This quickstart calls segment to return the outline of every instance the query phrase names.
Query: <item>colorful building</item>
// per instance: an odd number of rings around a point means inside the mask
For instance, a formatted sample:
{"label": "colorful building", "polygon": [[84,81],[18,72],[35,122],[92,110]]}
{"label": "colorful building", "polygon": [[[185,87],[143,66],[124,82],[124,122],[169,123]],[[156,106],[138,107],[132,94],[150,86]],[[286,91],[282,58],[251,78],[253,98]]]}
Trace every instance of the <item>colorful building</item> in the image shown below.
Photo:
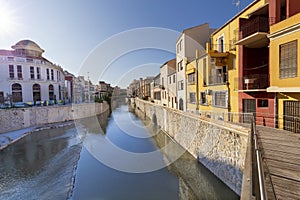
{"label": "colorful building", "polygon": [[[211,98],[211,105],[213,108],[213,112],[218,113],[230,112],[233,113],[255,113],[256,117],[256,121],[258,125],[274,126],[274,116],[275,112],[274,107],[274,103],[275,95],[266,91],[269,84],[269,53],[268,49],[269,41],[267,37],[269,31],[268,4],[268,0],[256,0],[244,9],[213,33],[211,37],[211,50],[209,50],[209,61],[207,70],[208,76],[208,80],[206,92]],[[249,121],[249,116],[238,119],[244,121]],[[230,115],[227,120],[237,120],[229,118],[234,116],[241,117],[237,115]],[[224,115],[219,118],[227,117]]]}
{"label": "colorful building", "polygon": [[201,50],[205,49],[205,45],[209,40],[209,35],[215,30],[210,28],[208,23],[186,29],[182,33],[179,37],[176,43],[176,69],[177,85],[177,89],[178,109],[181,110],[186,111],[187,104],[186,99],[187,99],[186,94],[186,65],[196,58],[195,50]]}
{"label": "colorful building", "polygon": [[239,18],[239,39],[236,43],[238,46],[238,77],[235,83],[235,88],[238,92],[239,96],[239,112],[250,113],[255,113],[256,121],[257,125],[269,126],[274,127],[275,123],[275,93],[268,93],[267,89],[270,83],[269,58],[269,40],[267,36],[269,32],[269,3],[265,0],[259,0],[249,5],[245,11],[245,15]]}
{"label": "colorful building", "polygon": [[300,0],[294,0],[285,1],[281,0],[269,0],[269,16],[271,20],[270,32],[268,36],[270,40],[270,63],[269,61],[270,69],[270,85],[267,89],[268,93],[276,93],[275,103],[277,112],[277,121],[276,126],[294,132],[300,133],[300,63],[299,53],[300,51]]}

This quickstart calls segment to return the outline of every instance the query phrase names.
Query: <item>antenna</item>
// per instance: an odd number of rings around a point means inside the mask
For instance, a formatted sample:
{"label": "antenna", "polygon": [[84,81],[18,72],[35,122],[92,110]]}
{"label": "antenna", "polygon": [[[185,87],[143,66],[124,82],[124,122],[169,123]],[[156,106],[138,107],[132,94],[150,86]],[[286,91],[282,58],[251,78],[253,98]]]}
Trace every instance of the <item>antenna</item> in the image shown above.
{"label": "antenna", "polygon": [[232,4],[234,4],[237,8],[239,13],[240,9],[240,6],[241,0],[232,0]]}

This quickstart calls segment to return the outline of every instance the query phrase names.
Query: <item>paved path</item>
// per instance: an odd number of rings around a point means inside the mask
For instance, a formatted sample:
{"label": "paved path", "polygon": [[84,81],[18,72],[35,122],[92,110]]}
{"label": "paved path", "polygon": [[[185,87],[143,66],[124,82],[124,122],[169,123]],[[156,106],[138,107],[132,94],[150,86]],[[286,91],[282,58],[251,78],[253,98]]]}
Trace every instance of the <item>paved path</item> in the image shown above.
{"label": "paved path", "polygon": [[259,144],[262,149],[263,160],[265,161],[266,181],[266,185],[267,189],[268,199],[300,199],[300,134],[295,134],[287,131],[270,128],[267,127],[257,126],[259,142]]}

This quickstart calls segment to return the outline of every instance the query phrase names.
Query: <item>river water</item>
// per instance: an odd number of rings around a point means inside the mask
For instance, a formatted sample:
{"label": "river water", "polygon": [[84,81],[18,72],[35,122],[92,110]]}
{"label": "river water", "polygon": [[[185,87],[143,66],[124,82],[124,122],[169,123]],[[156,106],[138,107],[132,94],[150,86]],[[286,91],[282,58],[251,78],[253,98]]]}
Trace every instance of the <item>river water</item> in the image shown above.
{"label": "river water", "polygon": [[[125,104],[115,108],[109,119],[105,119],[97,117],[76,121],[75,125],[56,129],[52,129],[35,132],[0,152],[0,199],[58,199],[111,200],[160,199],[239,199],[239,197],[188,153],[184,153],[181,147],[175,143],[167,136],[159,131],[154,132],[150,129],[145,127],[145,121],[141,121],[135,114],[130,112]],[[166,151],[161,151],[165,145],[170,143],[174,145]],[[146,155],[152,152],[151,159],[146,160],[139,155]],[[127,157],[127,154],[137,156],[137,158]],[[165,165],[169,160],[174,160],[171,164]]]}

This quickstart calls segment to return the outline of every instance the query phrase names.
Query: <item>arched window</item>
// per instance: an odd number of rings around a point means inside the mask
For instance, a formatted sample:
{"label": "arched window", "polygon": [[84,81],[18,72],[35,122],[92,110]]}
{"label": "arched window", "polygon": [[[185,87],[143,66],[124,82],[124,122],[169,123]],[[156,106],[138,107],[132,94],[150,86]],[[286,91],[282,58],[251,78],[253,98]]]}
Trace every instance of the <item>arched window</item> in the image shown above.
{"label": "arched window", "polygon": [[61,86],[59,84],[59,100],[62,100],[61,95],[62,90],[61,92]]}
{"label": "arched window", "polygon": [[23,101],[22,96],[22,88],[21,84],[15,83],[12,85],[12,102],[21,102]]}
{"label": "arched window", "polygon": [[49,100],[54,100],[54,87],[51,83],[49,86]]}
{"label": "arched window", "polygon": [[183,110],[183,99],[180,99],[179,102],[179,110]]}
{"label": "arched window", "polygon": [[39,101],[41,101],[41,89],[39,84],[35,84],[32,86],[33,94],[33,100],[34,102]]}

